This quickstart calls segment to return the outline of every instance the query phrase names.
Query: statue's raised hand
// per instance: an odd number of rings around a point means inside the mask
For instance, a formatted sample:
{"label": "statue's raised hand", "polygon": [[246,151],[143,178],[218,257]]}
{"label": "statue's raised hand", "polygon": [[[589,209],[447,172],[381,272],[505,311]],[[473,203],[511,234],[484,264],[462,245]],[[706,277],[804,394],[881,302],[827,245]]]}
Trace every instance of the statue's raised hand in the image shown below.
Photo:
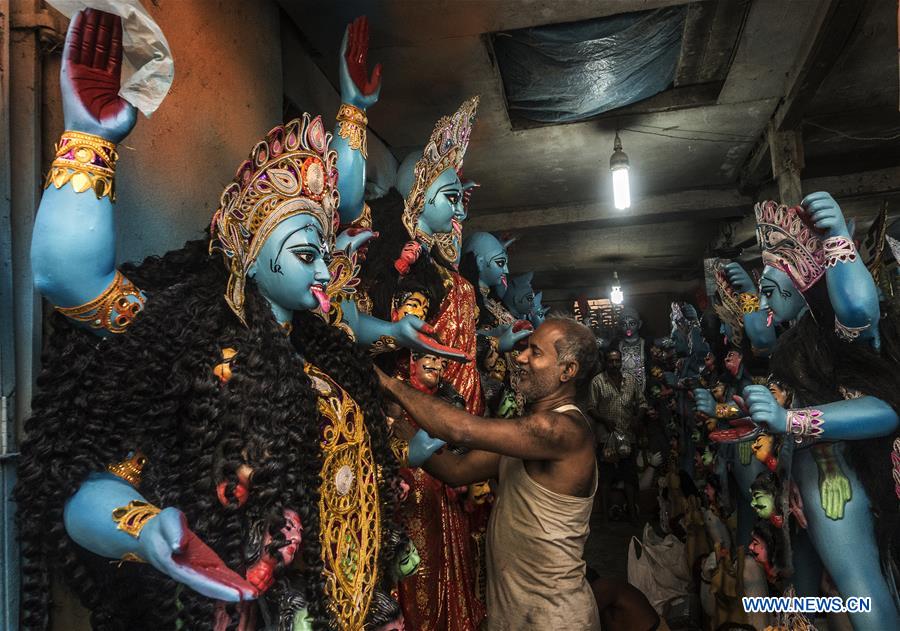
{"label": "statue's raised hand", "polygon": [[368,72],[369,23],[365,15],[355,19],[346,29],[341,47],[340,60],[340,81],[341,97],[343,102],[364,110],[372,106],[378,101],[381,85],[381,77],[382,67],[380,63],[376,64],[370,78]]}
{"label": "statue's raised hand", "polygon": [[65,40],[60,76],[64,115],[66,129],[93,134],[117,144],[125,138],[136,123],[136,108],[119,96],[122,60],[122,25],[120,17],[92,9],[86,9],[74,15],[70,23]]}
{"label": "statue's raised hand", "polygon": [[849,238],[852,236],[849,232],[845,219],[839,205],[828,192],[816,192],[806,196],[800,204],[809,214],[809,218],[816,229],[822,232],[828,237],[835,237],[840,236]]}
{"label": "statue's raised hand", "polygon": [[729,283],[739,292],[757,294],[757,288],[752,278],[742,266],[736,262],[730,262],[725,267],[725,274]]}
{"label": "statue's raised hand", "polygon": [[189,529],[184,514],[178,509],[171,507],[165,509],[146,523],[140,533],[138,555],[159,571],[207,597],[229,602],[255,599],[258,591],[239,575],[228,568],[215,552]]}

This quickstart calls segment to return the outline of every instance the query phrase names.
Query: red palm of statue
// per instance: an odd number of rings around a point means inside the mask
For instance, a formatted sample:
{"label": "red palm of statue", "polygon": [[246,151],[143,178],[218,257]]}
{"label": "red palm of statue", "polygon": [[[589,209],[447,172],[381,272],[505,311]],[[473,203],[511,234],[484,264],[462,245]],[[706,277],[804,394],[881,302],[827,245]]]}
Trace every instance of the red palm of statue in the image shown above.
{"label": "red palm of statue", "polygon": [[[64,92],[68,88],[84,109],[86,116],[101,127],[111,126],[118,127],[128,115],[132,108],[130,104],[118,95],[120,87],[122,59],[122,23],[118,16],[87,8],[74,16],[66,41],[64,53],[63,86]],[[80,118],[77,113],[71,112],[76,118]]]}
{"label": "red palm of statue", "polygon": [[382,67],[380,63],[375,65],[370,79],[368,73],[369,24],[367,17],[361,16],[353,21],[348,30],[348,38],[345,58],[350,76],[362,95],[367,96],[374,94],[380,86]]}

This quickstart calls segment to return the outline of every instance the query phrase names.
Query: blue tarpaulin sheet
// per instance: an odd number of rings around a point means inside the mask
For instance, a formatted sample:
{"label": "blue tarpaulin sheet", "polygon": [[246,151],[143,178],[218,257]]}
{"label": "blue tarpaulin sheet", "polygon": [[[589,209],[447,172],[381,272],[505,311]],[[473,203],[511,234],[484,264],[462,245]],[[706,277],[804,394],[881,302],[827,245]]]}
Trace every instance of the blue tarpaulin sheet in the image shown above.
{"label": "blue tarpaulin sheet", "polygon": [[504,84],[510,113],[538,122],[553,123],[577,121],[648,98],[666,89],[673,81],[680,50],[686,7],[681,6],[656,10],[631,13],[584,21],[536,27],[496,33],[494,47]]}

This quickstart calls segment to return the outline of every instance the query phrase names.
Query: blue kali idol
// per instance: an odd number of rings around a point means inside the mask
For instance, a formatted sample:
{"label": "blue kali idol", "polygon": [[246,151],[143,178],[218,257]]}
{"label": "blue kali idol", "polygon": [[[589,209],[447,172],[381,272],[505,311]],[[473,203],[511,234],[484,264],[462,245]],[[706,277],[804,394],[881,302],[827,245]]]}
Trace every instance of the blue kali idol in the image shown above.
{"label": "blue kali idol", "polygon": [[[22,552],[22,629],[46,629],[50,619],[50,573],[64,581],[90,611],[96,629],[305,628],[380,629],[397,622],[396,607],[389,606],[397,554],[390,549],[399,484],[370,359],[342,330],[328,325],[320,316],[353,274],[333,278],[329,268],[339,262],[346,270],[358,240],[345,240],[346,251],[336,247],[339,218],[338,158],[321,118],[307,115],[272,129],[252,150],[222,194],[210,226],[210,238],[144,261],[115,268],[113,210],[117,148],[136,124],[135,108],[118,96],[122,55],[122,24],[118,17],[89,9],[75,15],[66,36],[60,77],[66,130],[58,144],[35,223],[31,253],[37,289],[56,307],[31,419],[26,423],[16,495]],[[338,120],[372,103],[372,81],[362,88],[354,80]],[[354,58],[365,48],[365,22],[357,21],[347,31]]]}
{"label": "blue kali idol", "polygon": [[790,394],[790,402],[776,398],[778,390],[752,384],[743,391],[753,421],[796,441],[791,471],[802,498],[810,541],[842,596],[865,595],[872,598],[872,612],[849,614],[855,629],[900,628],[900,613],[895,585],[897,549],[896,534],[900,525],[900,476],[900,444],[897,411],[900,407],[900,342],[895,312],[881,315],[875,285],[856,250],[839,205],[829,194],[822,192],[808,195],[797,208],[767,202],[756,205],[757,233],[766,266],[760,284],[760,306],[773,323],[795,323],[777,341],[771,360],[772,376],[780,388]]}

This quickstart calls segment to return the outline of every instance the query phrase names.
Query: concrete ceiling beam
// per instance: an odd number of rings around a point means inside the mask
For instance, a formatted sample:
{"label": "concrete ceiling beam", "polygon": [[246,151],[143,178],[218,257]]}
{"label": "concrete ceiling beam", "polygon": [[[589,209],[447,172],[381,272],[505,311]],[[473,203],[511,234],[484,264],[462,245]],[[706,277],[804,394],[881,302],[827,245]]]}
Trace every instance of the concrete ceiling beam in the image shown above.
{"label": "concrete ceiling beam", "polygon": [[647,218],[677,221],[685,219],[686,215],[695,218],[709,218],[710,214],[742,215],[752,208],[753,198],[743,195],[733,190],[711,190],[680,191],[663,195],[654,195],[635,200],[630,209],[624,211],[616,209],[611,202],[595,202],[561,206],[509,209],[483,214],[473,214],[466,223],[466,232],[483,231],[493,232],[510,231],[519,231],[577,224],[590,224],[607,220],[626,222],[633,225],[639,218]]}

